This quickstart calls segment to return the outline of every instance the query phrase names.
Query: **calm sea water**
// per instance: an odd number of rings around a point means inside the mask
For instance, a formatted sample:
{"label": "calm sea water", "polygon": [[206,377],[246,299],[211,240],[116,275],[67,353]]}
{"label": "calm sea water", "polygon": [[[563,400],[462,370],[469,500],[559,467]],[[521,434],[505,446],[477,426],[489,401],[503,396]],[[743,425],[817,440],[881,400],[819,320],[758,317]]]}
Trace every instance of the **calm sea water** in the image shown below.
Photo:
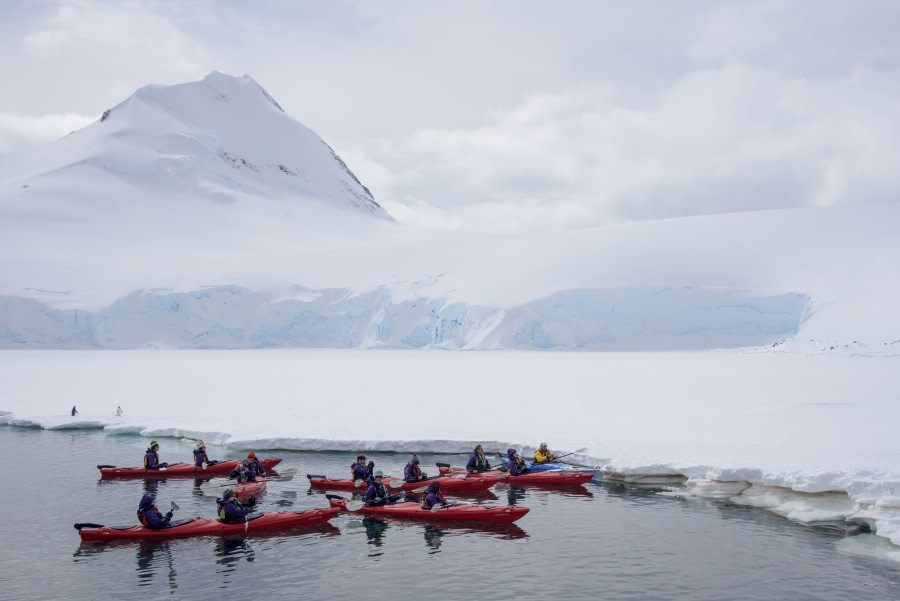
{"label": "calm sea water", "polygon": [[[161,508],[173,499],[181,508],[177,517],[212,516],[222,480],[100,481],[96,464],[139,465],[147,440],[132,436],[108,436],[96,431],[54,432],[0,427],[0,452],[8,472],[21,472],[6,488],[5,523],[0,533],[0,600],[171,598],[175,599],[343,599],[347,598],[428,599],[735,599],[900,600],[900,564],[841,552],[843,536],[827,530],[800,526],[762,511],[676,494],[666,490],[594,483],[574,489],[516,489],[498,485],[476,501],[495,504],[515,503],[532,511],[514,525],[497,528],[402,522],[342,515],[326,525],[241,539],[195,538],[159,542],[81,543],[73,522],[134,523],[136,506],[145,488],[156,490]],[[296,467],[299,475],[289,482],[271,482],[261,507],[266,510],[303,509],[328,505],[323,493],[308,490],[305,472],[344,476],[354,453],[279,453],[284,459],[281,469]],[[162,461],[187,460],[192,447],[188,442],[160,438]],[[385,472],[399,472],[407,456],[368,453]],[[424,466],[436,461],[460,463],[463,457],[422,456]],[[240,455],[209,447],[212,458],[228,458]]]}

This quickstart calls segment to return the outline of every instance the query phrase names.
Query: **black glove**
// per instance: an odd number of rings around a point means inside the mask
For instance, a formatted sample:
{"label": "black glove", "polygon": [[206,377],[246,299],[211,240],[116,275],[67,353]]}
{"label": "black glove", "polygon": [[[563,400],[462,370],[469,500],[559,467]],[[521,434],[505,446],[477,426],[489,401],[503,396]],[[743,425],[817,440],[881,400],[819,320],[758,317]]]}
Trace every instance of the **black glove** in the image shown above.
{"label": "black glove", "polygon": [[168,463],[166,462],[159,464],[159,467],[164,468],[164,467],[168,467]]}
{"label": "black glove", "polygon": [[207,461],[207,465],[214,465],[218,463],[220,461],[218,460]]}
{"label": "black glove", "polygon": [[367,466],[370,470],[374,468],[375,464],[375,462],[374,461],[370,461]]}
{"label": "black glove", "polygon": [[173,517],[173,513],[174,512],[170,511],[166,513],[165,516],[167,519],[171,519]]}
{"label": "black glove", "polygon": [[251,495],[248,499],[247,505],[248,507],[252,507],[256,505],[256,497]]}

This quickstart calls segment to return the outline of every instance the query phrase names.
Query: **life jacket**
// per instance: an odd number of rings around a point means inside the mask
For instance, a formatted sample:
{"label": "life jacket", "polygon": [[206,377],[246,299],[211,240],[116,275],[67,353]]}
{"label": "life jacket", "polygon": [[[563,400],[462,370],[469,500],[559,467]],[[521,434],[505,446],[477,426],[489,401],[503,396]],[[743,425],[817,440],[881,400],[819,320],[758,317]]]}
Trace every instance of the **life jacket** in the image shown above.
{"label": "life jacket", "polygon": [[205,451],[199,449],[194,450],[195,466],[201,468],[205,460],[208,464],[208,459]]}
{"label": "life jacket", "polygon": [[[430,509],[436,504],[443,505],[445,502],[443,495],[441,491],[434,492],[435,491],[429,491],[425,496],[423,500],[422,507],[424,509]],[[429,496],[433,493],[435,494],[435,503],[428,503]]]}
{"label": "life jacket", "polygon": [[552,454],[548,451],[543,451],[539,448],[534,455],[535,461],[539,463],[544,463],[550,460]]}
{"label": "life jacket", "polygon": [[485,456],[482,452],[481,454],[476,454],[475,465],[478,468],[486,468],[488,463]]}
{"label": "life jacket", "polygon": [[361,464],[357,462],[353,462],[350,467],[351,467],[351,474],[350,479],[352,480],[365,479],[357,474],[356,468],[359,467],[364,470],[368,470],[365,464]]}
{"label": "life jacket", "polygon": [[422,473],[422,471],[417,464],[409,463],[407,467],[410,473],[414,478],[419,479]]}
{"label": "life jacket", "polygon": [[387,488],[383,483],[377,483],[377,481],[374,485],[376,489],[376,496],[387,499],[389,495]]}
{"label": "life jacket", "polygon": [[144,467],[150,469],[150,463],[149,458],[152,454],[154,460],[152,463],[158,466],[159,462],[159,457],[157,452],[150,450],[144,455]]}
{"label": "life jacket", "polygon": [[159,510],[152,506],[143,509],[139,508],[137,511],[137,516],[140,524],[148,528],[152,528],[150,521],[146,514],[149,511],[157,511],[159,514]]}
{"label": "life jacket", "polygon": [[222,520],[227,521],[235,519],[227,514],[225,508],[227,504],[232,503],[239,509],[243,507],[240,501],[235,498],[228,500],[222,500],[218,501],[219,508],[218,511],[218,515]]}

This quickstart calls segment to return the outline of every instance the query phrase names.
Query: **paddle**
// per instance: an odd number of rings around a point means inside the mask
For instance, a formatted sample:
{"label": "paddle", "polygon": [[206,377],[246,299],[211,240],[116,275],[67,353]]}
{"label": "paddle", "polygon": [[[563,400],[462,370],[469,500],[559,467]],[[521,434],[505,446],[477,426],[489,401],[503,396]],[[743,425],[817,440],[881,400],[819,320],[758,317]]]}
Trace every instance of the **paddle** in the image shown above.
{"label": "paddle", "polygon": [[398,478],[388,482],[388,487],[396,489],[397,488],[401,488],[408,484],[417,484],[420,482],[429,482],[441,478],[463,478],[468,477],[468,474],[464,475],[460,474],[443,474],[440,475],[429,477],[425,479],[414,482],[408,482]]}
{"label": "paddle", "polygon": [[430,512],[434,513],[443,508],[447,508],[457,506],[471,506],[475,505],[474,503],[462,502],[453,502],[445,504],[436,504],[431,507]]}
{"label": "paddle", "polygon": [[275,478],[279,481],[284,482],[291,481],[298,471],[296,468],[289,468],[282,473],[278,473],[270,477]]}

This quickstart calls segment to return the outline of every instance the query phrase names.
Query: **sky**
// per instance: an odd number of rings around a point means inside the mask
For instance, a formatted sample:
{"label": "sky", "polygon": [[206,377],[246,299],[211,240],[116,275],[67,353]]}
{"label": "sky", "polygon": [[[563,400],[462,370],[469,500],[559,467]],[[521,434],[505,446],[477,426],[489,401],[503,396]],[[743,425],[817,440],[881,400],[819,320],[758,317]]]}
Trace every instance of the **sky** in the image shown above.
{"label": "sky", "polygon": [[900,172],[900,37],[900,4],[890,1],[707,2],[521,1],[434,1],[238,2],[0,0],[0,153],[15,152],[47,142],[87,124],[145,84],[195,81],[214,70],[253,77],[294,117],[328,141],[397,221],[434,227],[488,231],[564,230],[631,221],[778,208],[896,201]]}

